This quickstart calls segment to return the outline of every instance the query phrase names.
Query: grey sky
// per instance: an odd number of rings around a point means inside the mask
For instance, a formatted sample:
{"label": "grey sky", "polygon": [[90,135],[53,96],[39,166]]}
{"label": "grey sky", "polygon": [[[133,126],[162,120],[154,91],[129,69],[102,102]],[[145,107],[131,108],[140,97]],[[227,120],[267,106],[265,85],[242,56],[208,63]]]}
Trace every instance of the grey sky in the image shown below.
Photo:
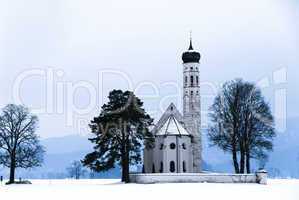
{"label": "grey sky", "polygon": [[[127,88],[126,83],[118,77],[111,75],[105,76],[103,90],[98,87],[98,72],[105,69],[120,71],[129,76],[134,89],[144,82],[149,82],[157,87],[159,91],[159,97],[153,98],[143,98],[147,109],[153,112],[154,117],[159,117],[158,103],[167,106],[168,101],[176,101],[170,98],[161,103],[166,95],[173,95],[177,93],[173,87],[165,82],[180,83],[182,77],[181,54],[188,46],[189,30],[193,31],[194,48],[202,53],[201,66],[201,76],[203,99],[203,110],[208,107],[212,99],[205,96],[213,92],[206,83],[216,85],[228,80],[240,77],[250,81],[257,82],[262,79],[269,79],[270,86],[263,90],[271,105],[275,104],[275,89],[287,89],[287,117],[299,117],[298,101],[299,47],[299,3],[295,0],[252,0],[248,1],[228,0],[163,1],[159,0],[144,1],[136,0],[117,1],[65,0],[14,0],[6,1],[2,0],[0,8],[0,76],[1,80],[0,89],[0,101],[1,107],[8,103],[14,103],[12,87],[16,78],[23,72],[32,68],[45,70],[51,68],[56,72],[60,70],[64,72],[62,76],[55,77],[54,84],[61,83],[65,89],[68,84],[75,84],[79,81],[87,81],[96,87],[99,98],[106,97],[112,88]],[[77,125],[68,126],[66,120],[69,110],[66,111],[69,102],[64,95],[63,102],[64,113],[58,114],[56,112],[39,114],[40,120],[39,134],[43,137],[48,137],[79,133]],[[33,108],[46,107],[46,84],[43,78],[38,76],[34,76],[25,80],[20,89],[20,94],[24,103]],[[78,89],[74,96],[74,101],[77,106],[83,108],[88,104],[89,96],[86,90]],[[273,72],[285,68],[287,75],[287,82],[276,84],[273,80]],[[75,124],[79,123],[77,119],[89,119],[99,111],[95,108],[92,113],[79,115],[75,114]],[[137,92],[141,95],[154,93],[150,87],[143,87]],[[49,103],[56,108],[55,101]]]}

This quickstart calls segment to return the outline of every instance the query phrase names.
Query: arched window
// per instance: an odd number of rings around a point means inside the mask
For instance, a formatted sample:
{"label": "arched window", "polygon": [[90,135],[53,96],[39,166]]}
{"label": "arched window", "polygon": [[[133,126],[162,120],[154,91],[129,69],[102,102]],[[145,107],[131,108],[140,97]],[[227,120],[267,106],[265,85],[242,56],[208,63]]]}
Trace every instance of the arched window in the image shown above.
{"label": "arched window", "polygon": [[171,143],[170,145],[170,149],[175,149],[176,147],[175,143]]}
{"label": "arched window", "polygon": [[191,72],[193,69],[193,67],[190,67]]}
{"label": "arched window", "polygon": [[199,82],[199,78],[200,77],[196,76],[196,83],[198,86]]}
{"label": "arched window", "polygon": [[175,172],[175,163],[176,162],[172,161],[170,163],[170,172]]}
{"label": "arched window", "polygon": [[164,146],[164,144],[160,144],[160,150],[162,150]]}
{"label": "arched window", "polygon": [[191,91],[191,97],[193,95],[193,91]]}
{"label": "arched window", "polygon": [[185,143],[182,143],[182,147],[185,151],[186,147]]}
{"label": "arched window", "polygon": [[190,80],[191,84],[190,82],[191,86],[193,86],[193,80],[194,82],[193,77],[194,76],[190,76]]}
{"label": "arched window", "polygon": [[188,77],[186,75],[185,77],[185,85],[187,85],[188,81]]}
{"label": "arched window", "polygon": [[159,172],[162,173],[163,173],[163,162],[160,162],[160,168]]}
{"label": "arched window", "polygon": [[152,173],[157,173],[155,171],[155,167],[154,162],[152,168]]}
{"label": "arched window", "polygon": [[145,173],[145,167],[143,163],[142,168],[142,173]]}
{"label": "arched window", "polygon": [[186,164],[184,160],[183,163],[183,172],[186,172]]}

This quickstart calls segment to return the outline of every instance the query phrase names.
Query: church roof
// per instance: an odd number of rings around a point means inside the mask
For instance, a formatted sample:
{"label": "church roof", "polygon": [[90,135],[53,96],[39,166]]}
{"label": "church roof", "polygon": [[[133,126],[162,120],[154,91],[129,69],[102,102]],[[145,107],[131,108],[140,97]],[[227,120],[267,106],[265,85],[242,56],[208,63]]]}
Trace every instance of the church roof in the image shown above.
{"label": "church roof", "polygon": [[157,135],[189,135],[189,134],[185,128],[178,122],[174,116],[175,115],[171,115],[166,122],[156,134]]}
{"label": "church roof", "polygon": [[182,116],[173,103],[171,103],[158,122],[153,130],[153,134],[156,135],[190,135],[186,129],[185,130],[183,122],[183,118]]}

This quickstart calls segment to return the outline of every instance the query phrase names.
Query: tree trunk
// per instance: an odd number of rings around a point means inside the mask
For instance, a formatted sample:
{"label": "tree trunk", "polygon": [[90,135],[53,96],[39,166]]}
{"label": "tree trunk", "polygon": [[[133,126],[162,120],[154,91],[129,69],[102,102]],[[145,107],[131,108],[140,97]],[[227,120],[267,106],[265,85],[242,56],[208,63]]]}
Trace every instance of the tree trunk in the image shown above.
{"label": "tree trunk", "polygon": [[241,152],[240,155],[240,172],[242,175],[245,171],[245,156],[244,152]]}
{"label": "tree trunk", "polygon": [[236,172],[238,175],[239,171],[239,166],[237,158],[237,153],[235,148],[233,148],[232,152],[233,158],[233,162],[235,170],[235,174]]}
{"label": "tree trunk", "polygon": [[10,184],[15,182],[15,173],[16,163],[15,156],[11,156],[11,159],[10,172],[9,182],[7,183],[11,183]]}
{"label": "tree trunk", "polygon": [[240,146],[240,172],[242,175],[245,171],[245,151],[244,146],[241,141]]}
{"label": "tree trunk", "polygon": [[[233,134],[232,148],[232,152],[233,162],[235,170],[235,174],[236,172],[238,175],[239,171],[239,166],[237,156],[237,149],[236,134],[236,129],[234,128],[234,136]],[[236,123],[234,123],[234,126],[235,128],[236,127]]]}
{"label": "tree trunk", "polygon": [[246,171],[248,174],[251,173],[250,166],[250,155],[251,157],[250,153],[251,141],[250,139],[252,134],[251,135],[252,131],[252,122],[251,117],[250,119],[249,117],[248,124],[249,122],[246,136],[245,146],[246,160]]}
{"label": "tree trunk", "polygon": [[245,172],[245,162],[247,162],[246,157],[247,153],[247,149],[248,145],[247,145],[249,141],[248,140],[248,128],[249,122],[248,123],[249,116],[248,116],[249,114],[247,110],[244,114],[245,116],[245,120],[244,118],[245,123],[244,130],[240,138],[240,151],[241,157],[240,161],[241,169],[240,171],[243,175]]}
{"label": "tree trunk", "polygon": [[122,155],[122,182],[128,183],[130,182],[129,177],[129,152],[128,145],[125,145],[127,146],[123,148]]}
{"label": "tree trunk", "polygon": [[251,173],[250,166],[250,151],[247,147],[246,156],[246,171],[249,175]]}

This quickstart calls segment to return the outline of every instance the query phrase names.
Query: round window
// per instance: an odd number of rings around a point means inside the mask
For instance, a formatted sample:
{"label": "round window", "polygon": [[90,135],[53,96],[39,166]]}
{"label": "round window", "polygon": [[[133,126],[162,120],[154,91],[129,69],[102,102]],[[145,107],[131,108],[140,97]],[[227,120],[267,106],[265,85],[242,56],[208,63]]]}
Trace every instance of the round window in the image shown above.
{"label": "round window", "polygon": [[175,143],[171,143],[170,145],[170,149],[175,149],[176,147]]}

